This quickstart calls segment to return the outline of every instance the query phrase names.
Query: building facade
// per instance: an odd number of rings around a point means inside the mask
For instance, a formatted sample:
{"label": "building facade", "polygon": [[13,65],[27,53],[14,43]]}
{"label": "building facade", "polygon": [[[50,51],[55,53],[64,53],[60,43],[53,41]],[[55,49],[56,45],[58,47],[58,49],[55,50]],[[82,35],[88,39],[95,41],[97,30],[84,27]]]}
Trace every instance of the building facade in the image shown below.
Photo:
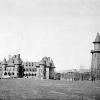
{"label": "building facade", "polygon": [[0,78],[21,78],[23,77],[28,78],[32,78],[47,79],[53,79],[54,77],[54,71],[55,67],[53,61],[50,57],[43,57],[41,61],[39,62],[30,62],[26,61],[28,62],[23,62],[21,58],[20,59],[20,54],[16,55],[12,56],[14,57],[9,56],[9,58],[7,61],[4,57],[4,59],[0,64]]}
{"label": "building facade", "polygon": [[50,57],[43,57],[41,61],[39,62],[23,62],[24,70],[25,68],[24,75],[25,77],[29,78],[33,78],[46,79],[53,79],[54,77],[54,71],[55,67],[53,61]]}
{"label": "building facade", "polygon": [[100,36],[98,32],[97,35],[94,42],[93,41],[94,46],[94,50],[91,50],[92,56],[91,69],[91,78],[100,79]]}
{"label": "building facade", "polygon": [[23,71],[22,61],[20,57],[20,54],[16,55],[12,56],[14,57],[9,56],[9,58],[7,61],[4,57],[4,60],[1,62],[0,67],[1,65],[0,73],[0,77],[3,78],[15,78],[22,77],[23,76],[23,72],[22,69]]}

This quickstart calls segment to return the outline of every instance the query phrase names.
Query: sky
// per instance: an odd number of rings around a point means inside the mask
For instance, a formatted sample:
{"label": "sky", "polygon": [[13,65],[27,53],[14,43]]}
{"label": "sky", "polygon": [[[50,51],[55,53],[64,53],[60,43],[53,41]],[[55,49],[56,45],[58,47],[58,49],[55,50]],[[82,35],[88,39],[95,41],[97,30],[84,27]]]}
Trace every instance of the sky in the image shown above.
{"label": "sky", "polygon": [[91,49],[92,51],[93,47],[92,41],[93,42],[97,34],[97,32],[100,32],[100,0],[0,0],[0,60],[3,60],[4,56],[6,58],[10,55],[21,54],[21,58],[25,61],[40,61],[44,56],[51,57],[53,60],[57,71],[62,70],[76,69],[80,67],[80,66],[84,66],[86,68],[90,68],[91,64],[91,55],[90,51]]}

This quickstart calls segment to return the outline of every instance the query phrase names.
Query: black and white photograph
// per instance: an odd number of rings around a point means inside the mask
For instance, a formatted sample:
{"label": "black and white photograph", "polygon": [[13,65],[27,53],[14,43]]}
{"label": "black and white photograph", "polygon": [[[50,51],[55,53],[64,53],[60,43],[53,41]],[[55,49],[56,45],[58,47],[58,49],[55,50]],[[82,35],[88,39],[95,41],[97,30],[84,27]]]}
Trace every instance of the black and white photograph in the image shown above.
{"label": "black and white photograph", "polygon": [[0,100],[100,100],[100,0],[0,0]]}

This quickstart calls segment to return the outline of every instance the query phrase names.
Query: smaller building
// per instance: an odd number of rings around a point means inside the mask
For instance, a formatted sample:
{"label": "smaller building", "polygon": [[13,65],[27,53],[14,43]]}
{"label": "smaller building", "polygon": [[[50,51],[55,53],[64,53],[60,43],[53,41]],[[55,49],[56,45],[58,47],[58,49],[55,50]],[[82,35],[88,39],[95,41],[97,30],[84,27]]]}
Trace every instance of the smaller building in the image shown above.
{"label": "smaller building", "polygon": [[82,81],[85,80],[91,80],[91,72],[83,72],[85,73],[80,73],[80,78]]}
{"label": "smaller building", "polygon": [[74,72],[70,71],[72,72],[62,73],[61,76],[61,80],[65,80],[72,81],[80,80],[80,73],[78,72]]}
{"label": "smaller building", "polygon": [[57,80],[61,80],[61,73],[57,73],[57,71],[54,75],[54,79]]}

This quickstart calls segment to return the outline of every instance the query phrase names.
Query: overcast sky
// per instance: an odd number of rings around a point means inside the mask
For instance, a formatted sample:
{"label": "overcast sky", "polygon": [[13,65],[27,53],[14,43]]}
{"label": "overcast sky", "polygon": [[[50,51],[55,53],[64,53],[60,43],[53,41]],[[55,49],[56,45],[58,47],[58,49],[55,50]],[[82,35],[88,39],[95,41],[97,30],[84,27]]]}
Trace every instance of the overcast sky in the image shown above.
{"label": "overcast sky", "polygon": [[7,58],[8,55],[21,54],[21,58],[25,61],[27,60],[32,61],[38,61],[42,59],[42,57],[46,56],[50,56],[54,61],[57,70],[69,69],[78,68],[82,65],[86,67],[87,68],[89,68],[91,64],[91,57],[90,50],[94,48],[92,43],[94,40],[96,36],[97,32],[100,32],[100,0],[0,0],[0,60],[1,60],[5,57]]}

